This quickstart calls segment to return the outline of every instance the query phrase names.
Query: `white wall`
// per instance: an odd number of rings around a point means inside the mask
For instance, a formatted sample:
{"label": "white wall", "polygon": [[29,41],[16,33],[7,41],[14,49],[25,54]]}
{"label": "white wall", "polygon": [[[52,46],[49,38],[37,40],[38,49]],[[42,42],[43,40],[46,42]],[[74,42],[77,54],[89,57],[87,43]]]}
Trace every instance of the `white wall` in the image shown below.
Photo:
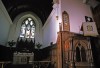
{"label": "white wall", "polygon": [[90,6],[83,3],[83,0],[61,0],[61,10],[62,12],[65,11],[69,14],[70,28],[71,33],[72,32],[79,33],[79,29],[81,26],[82,22],[85,22],[85,16],[89,16],[92,17],[92,12],[91,14]]}
{"label": "white wall", "polygon": [[1,0],[0,1],[0,44],[3,45],[7,44],[8,37],[10,26],[12,22],[4,6],[1,1]]}
{"label": "white wall", "polygon": [[43,44],[44,46],[42,47],[46,47],[49,46],[51,42],[56,43],[57,39],[57,33],[59,30],[59,22],[60,24],[59,20],[57,20],[56,16],[58,15],[58,11],[56,10],[59,10],[57,4],[56,4],[52,7],[54,8],[51,13],[46,22],[43,28]]}

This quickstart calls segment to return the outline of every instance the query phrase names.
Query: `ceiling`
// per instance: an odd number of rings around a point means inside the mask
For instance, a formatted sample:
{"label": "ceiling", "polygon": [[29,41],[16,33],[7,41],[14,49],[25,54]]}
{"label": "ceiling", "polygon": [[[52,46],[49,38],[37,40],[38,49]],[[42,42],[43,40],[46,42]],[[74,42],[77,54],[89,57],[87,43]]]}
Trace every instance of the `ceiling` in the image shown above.
{"label": "ceiling", "polygon": [[10,16],[12,21],[13,21],[15,17],[19,14],[27,11],[31,11],[35,13],[41,20],[43,24],[44,24],[49,15],[52,10],[52,4],[53,6],[52,1],[53,0],[2,0],[2,1]]}

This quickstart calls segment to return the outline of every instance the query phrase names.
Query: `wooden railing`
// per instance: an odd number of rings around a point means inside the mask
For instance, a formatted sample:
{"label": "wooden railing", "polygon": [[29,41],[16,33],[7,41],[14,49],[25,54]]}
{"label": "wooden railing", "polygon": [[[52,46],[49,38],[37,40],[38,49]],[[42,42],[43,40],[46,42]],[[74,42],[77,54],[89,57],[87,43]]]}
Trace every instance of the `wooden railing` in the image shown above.
{"label": "wooden railing", "polygon": [[33,68],[49,68],[50,65],[51,67],[51,61],[33,61]]}
{"label": "wooden railing", "polygon": [[[28,65],[32,65],[33,68],[53,68],[51,64],[51,61],[34,61],[29,63],[32,63]],[[18,65],[22,65],[20,64],[12,64],[12,63],[12,62],[8,61],[0,61],[0,68],[6,68],[7,66],[6,65],[10,63],[11,63],[11,64],[12,65],[16,65],[14,66]],[[26,65],[28,64],[23,64]],[[20,67],[19,66],[19,68],[20,68]]]}
{"label": "wooden railing", "polygon": [[0,61],[1,67],[0,68],[4,68],[4,64],[12,63],[9,61]]}
{"label": "wooden railing", "polygon": [[[52,61],[35,61],[31,62],[33,64],[31,64],[33,68],[53,68],[51,62]],[[0,61],[0,68],[5,68],[6,64],[12,63],[11,64],[13,63],[9,61],[8,61]],[[16,63],[16,65],[17,65],[17,64]]]}

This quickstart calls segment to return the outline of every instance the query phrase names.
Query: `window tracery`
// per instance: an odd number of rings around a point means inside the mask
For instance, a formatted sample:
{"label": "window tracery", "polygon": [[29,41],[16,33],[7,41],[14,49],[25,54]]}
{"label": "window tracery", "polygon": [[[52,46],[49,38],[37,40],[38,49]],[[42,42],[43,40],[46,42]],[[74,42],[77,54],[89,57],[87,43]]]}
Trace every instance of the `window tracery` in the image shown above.
{"label": "window tracery", "polygon": [[27,18],[23,21],[23,22],[21,26],[20,37],[25,38],[34,38],[35,32],[35,24],[33,19],[29,17]]}

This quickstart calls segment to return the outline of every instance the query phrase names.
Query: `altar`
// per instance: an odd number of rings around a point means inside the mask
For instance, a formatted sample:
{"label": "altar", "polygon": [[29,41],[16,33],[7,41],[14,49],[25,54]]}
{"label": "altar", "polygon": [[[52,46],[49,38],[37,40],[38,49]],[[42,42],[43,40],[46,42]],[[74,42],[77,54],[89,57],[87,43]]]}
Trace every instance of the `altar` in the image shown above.
{"label": "altar", "polygon": [[13,64],[32,64],[34,59],[34,53],[33,52],[31,53],[27,53],[15,52],[13,55]]}

